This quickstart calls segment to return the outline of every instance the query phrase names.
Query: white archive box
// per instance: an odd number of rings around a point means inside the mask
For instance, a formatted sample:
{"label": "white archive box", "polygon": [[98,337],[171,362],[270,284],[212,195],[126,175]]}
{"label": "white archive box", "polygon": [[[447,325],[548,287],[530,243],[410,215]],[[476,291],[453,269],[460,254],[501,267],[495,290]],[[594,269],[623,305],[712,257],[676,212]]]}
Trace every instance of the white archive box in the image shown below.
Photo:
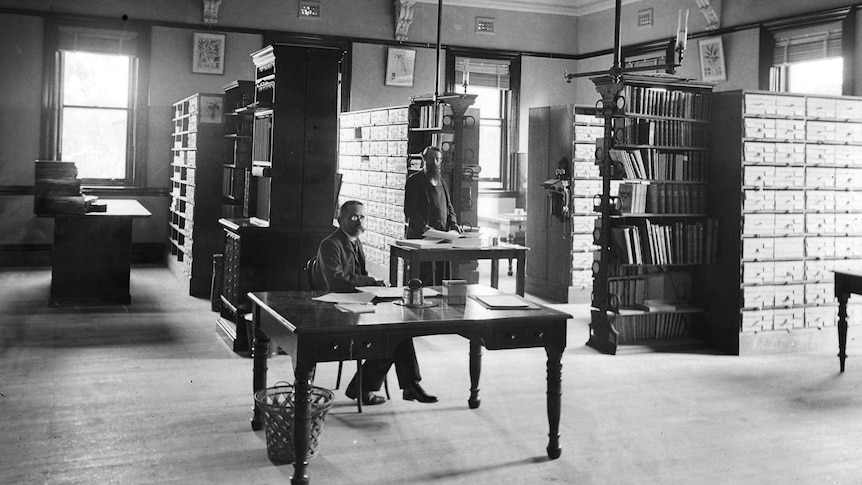
{"label": "white archive box", "polygon": [[757,186],[755,187],[771,186],[771,183],[775,176],[775,167],[771,166],[743,166],[743,184],[746,186]]}
{"label": "white archive box", "polygon": [[834,302],[834,284],[827,282],[819,282],[815,283],[805,283],[806,304],[815,304],[819,305]]}
{"label": "white archive box", "polygon": [[862,214],[854,213],[850,213],[846,214],[835,214],[835,232],[839,234],[858,234],[862,233]]}
{"label": "white archive box", "polygon": [[801,190],[783,190],[774,192],[775,202],[775,210],[781,212],[802,212],[805,207],[805,192]]}
{"label": "white archive box", "polygon": [[844,142],[856,142],[862,138],[862,124],[856,123],[835,123],[835,141]]}
{"label": "white archive box", "polygon": [[764,211],[768,212],[776,210],[775,197],[775,191],[769,190],[743,190],[743,212],[753,212]]}
{"label": "white archive box", "polygon": [[807,144],[805,149],[806,151],[806,160],[809,166],[812,165],[833,165],[837,154],[835,153],[836,147],[831,145],[827,145]]}
{"label": "white archive box", "polygon": [[849,237],[838,237],[834,238],[835,244],[835,256],[845,258],[853,258],[862,257],[862,236],[851,236]]}
{"label": "white archive box", "polygon": [[775,138],[776,131],[774,119],[756,118],[745,118],[745,130],[744,135],[746,138],[761,139],[767,139],[771,140]]}
{"label": "white archive box", "polygon": [[805,308],[805,326],[809,328],[818,328],[835,326],[837,321],[837,306],[809,306]]}
{"label": "white archive box", "polygon": [[784,283],[798,281],[803,281],[805,278],[805,271],[804,261],[800,260],[795,261],[777,261],[774,263],[773,274],[773,281],[777,283]]}
{"label": "white archive box", "polygon": [[808,97],[806,103],[806,114],[808,117],[819,118],[834,118],[837,107],[837,99],[833,98],[826,98]]}
{"label": "white archive box", "polygon": [[774,311],[770,309],[765,310],[743,310],[741,313],[741,324],[743,332],[752,332],[764,330],[771,330],[773,321]]}
{"label": "white archive box", "polygon": [[851,167],[855,167],[859,168],[862,167],[862,146],[834,146],[834,156],[835,164],[839,166]]}
{"label": "white archive box", "polygon": [[775,138],[779,140],[795,140],[804,141],[806,138],[806,128],[804,120],[783,119],[775,120]]}
{"label": "white archive box", "polygon": [[835,202],[836,204],[836,192],[827,190],[810,190],[806,192],[806,210],[810,212],[832,212],[836,210]]}
{"label": "white archive box", "polygon": [[758,286],[749,286],[743,287],[743,306],[746,308],[758,308],[773,307],[775,302],[775,285],[760,285]]}
{"label": "white archive box", "polygon": [[818,236],[816,237],[807,237],[805,240],[806,252],[806,256],[810,258],[829,258],[834,257],[836,253],[835,238],[828,236]]}
{"label": "white archive box", "polygon": [[835,122],[827,121],[812,121],[808,120],[806,125],[807,135],[807,141],[813,141],[830,142],[838,140],[837,139],[836,131],[837,127]]}
{"label": "white archive box", "polygon": [[742,255],[743,259],[760,261],[772,259],[774,258],[774,248],[775,238],[746,238],[742,240]]}
{"label": "white archive box", "polygon": [[806,170],[806,185],[810,188],[831,188],[835,186],[835,169],[826,167],[808,167]]}
{"label": "white archive box", "polygon": [[800,328],[804,327],[805,321],[805,317],[804,308],[783,308],[781,309],[775,309],[773,313],[773,330],[788,330],[794,328]]}
{"label": "white archive box", "polygon": [[854,168],[835,168],[835,188],[844,188],[857,190],[862,188],[862,169]]}
{"label": "white archive box", "polygon": [[775,167],[775,172],[774,179],[772,184],[774,187],[799,188],[805,187],[806,183],[804,167],[788,166],[782,166],[780,167]]}
{"label": "white archive box", "polygon": [[790,235],[803,234],[805,233],[804,218],[804,214],[798,213],[791,213],[789,214],[775,214],[774,219],[774,234],[779,235]]}
{"label": "white archive box", "polygon": [[779,285],[774,287],[774,306],[779,307],[797,306],[805,304],[805,286],[802,284],[788,284],[786,285]]}
{"label": "white archive box", "polygon": [[834,272],[835,260],[818,260],[810,259],[805,261],[805,280],[812,282],[830,282],[834,281]]}
{"label": "white archive box", "polygon": [[773,250],[775,259],[800,259],[804,256],[805,244],[805,237],[782,237],[780,238],[775,238]]}
{"label": "white archive box", "polygon": [[757,284],[772,283],[774,280],[774,264],[771,260],[764,262],[750,262],[743,265],[742,273],[743,271],[742,280],[744,284]]}
{"label": "white archive box", "polygon": [[766,95],[747,93],[744,97],[744,112],[747,114],[766,114],[771,115],[775,114],[776,104],[776,100],[774,96],[770,95]]}
{"label": "white archive box", "polygon": [[766,163],[764,164],[774,163],[775,159],[775,143],[767,142],[760,142],[750,141],[745,143],[743,149],[743,161],[750,163]]}
{"label": "white archive box", "polygon": [[775,96],[775,114],[779,116],[804,117],[806,111],[805,98],[800,96]]}
{"label": "white archive box", "polygon": [[780,164],[803,164],[805,161],[805,145],[797,143],[776,143],[774,161]]}
{"label": "white archive box", "polygon": [[745,235],[770,235],[775,233],[775,214],[764,214],[758,213],[756,214],[743,214],[743,224],[742,233]]}
{"label": "white archive box", "polygon": [[831,234],[836,232],[836,219],[835,214],[829,213],[807,213],[805,216],[805,229],[808,234]]}
{"label": "white archive box", "polygon": [[835,192],[835,211],[839,212],[848,211],[858,211],[861,206],[862,208],[862,193],[858,192]]}
{"label": "white archive box", "polygon": [[854,99],[837,99],[835,105],[835,117],[839,119],[853,120],[856,121],[862,121],[862,100]]}

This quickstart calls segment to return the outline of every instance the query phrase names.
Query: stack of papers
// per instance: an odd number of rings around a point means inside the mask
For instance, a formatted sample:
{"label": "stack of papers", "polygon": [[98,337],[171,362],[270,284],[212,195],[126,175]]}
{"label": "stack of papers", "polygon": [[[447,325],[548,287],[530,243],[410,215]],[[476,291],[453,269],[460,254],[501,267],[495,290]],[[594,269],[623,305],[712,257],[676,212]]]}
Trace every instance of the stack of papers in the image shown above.
{"label": "stack of papers", "polygon": [[[386,299],[399,298],[403,298],[403,289],[399,287],[366,286],[365,286],[361,287],[357,287],[357,290],[371,294],[376,298]],[[431,288],[423,287],[423,297],[428,298],[437,296],[439,292]]]}
{"label": "stack of papers", "polygon": [[473,297],[487,308],[492,309],[520,309],[539,308],[529,302],[514,295],[494,295],[492,296],[475,296]]}
{"label": "stack of papers", "polygon": [[345,303],[350,304],[364,304],[369,303],[374,299],[374,295],[366,292],[358,292],[354,293],[330,293],[320,296],[311,298],[315,301],[336,303],[341,304]]}
{"label": "stack of papers", "polygon": [[334,306],[342,312],[353,313],[372,313],[376,311],[376,306],[370,304],[344,303],[342,304],[337,304]]}

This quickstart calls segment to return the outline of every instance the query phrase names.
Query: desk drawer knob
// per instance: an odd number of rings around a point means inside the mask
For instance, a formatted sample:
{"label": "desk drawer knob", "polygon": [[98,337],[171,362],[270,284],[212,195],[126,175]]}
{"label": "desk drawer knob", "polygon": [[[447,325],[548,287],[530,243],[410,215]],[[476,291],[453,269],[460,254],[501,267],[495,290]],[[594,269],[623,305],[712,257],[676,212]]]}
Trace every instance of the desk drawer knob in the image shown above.
{"label": "desk drawer knob", "polygon": [[372,343],[370,342],[365,342],[364,346],[366,350],[367,349],[370,349],[372,347]]}
{"label": "desk drawer knob", "polygon": [[535,334],[537,338],[543,338],[544,334],[545,333],[541,331],[537,331]]}
{"label": "desk drawer knob", "polygon": [[509,339],[514,341],[515,340],[517,339],[516,334],[512,333],[509,334]]}
{"label": "desk drawer knob", "polygon": [[330,346],[331,350],[336,351],[340,348],[340,345],[336,342],[334,342],[330,344]]}

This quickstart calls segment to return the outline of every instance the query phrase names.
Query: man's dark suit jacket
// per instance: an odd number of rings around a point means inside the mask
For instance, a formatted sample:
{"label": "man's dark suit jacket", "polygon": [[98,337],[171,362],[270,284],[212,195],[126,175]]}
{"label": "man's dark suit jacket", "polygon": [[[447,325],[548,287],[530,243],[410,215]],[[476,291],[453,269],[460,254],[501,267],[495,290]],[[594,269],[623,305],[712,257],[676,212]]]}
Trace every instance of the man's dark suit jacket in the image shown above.
{"label": "man's dark suit jacket", "polygon": [[446,231],[454,228],[457,223],[457,218],[450,199],[448,188],[444,180],[440,179],[444,192],[444,200],[435,201],[439,207],[445,207],[447,214],[446,220],[440,220],[439,215],[433,213],[431,198],[437,196],[436,188],[432,186],[426,172],[418,172],[408,177],[405,186],[404,212],[407,220],[407,238],[421,238],[428,225],[436,230]]}
{"label": "man's dark suit jacket", "polygon": [[[324,281],[327,289],[332,292],[353,292],[358,286],[374,286],[378,284],[374,277],[368,275],[365,265],[365,254],[361,241],[357,238],[355,248],[344,231],[338,229],[325,238],[320,244],[317,256],[318,268],[318,274],[315,279],[320,281]],[[324,280],[319,280],[320,275]]]}

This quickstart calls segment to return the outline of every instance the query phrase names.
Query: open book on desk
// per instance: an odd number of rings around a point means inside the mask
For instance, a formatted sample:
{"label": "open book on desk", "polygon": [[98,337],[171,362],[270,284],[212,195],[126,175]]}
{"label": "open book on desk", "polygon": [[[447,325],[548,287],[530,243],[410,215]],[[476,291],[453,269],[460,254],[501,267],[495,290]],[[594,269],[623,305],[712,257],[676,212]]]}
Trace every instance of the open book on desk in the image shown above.
{"label": "open book on desk", "polygon": [[478,230],[467,231],[462,234],[454,230],[446,231],[442,231],[430,229],[423,233],[423,238],[419,239],[396,240],[396,244],[407,247],[431,249],[458,247],[479,247],[483,245]]}

